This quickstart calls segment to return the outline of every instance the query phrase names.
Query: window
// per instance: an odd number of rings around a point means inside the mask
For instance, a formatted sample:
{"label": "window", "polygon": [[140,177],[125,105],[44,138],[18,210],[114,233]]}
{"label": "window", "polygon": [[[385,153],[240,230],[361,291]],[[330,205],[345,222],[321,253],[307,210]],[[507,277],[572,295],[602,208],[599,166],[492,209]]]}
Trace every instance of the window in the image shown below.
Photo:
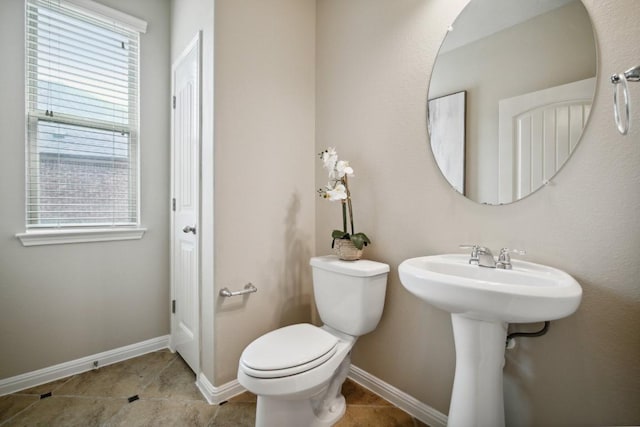
{"label": "window", "polygon": [[[140,223],[138,180],[138,100],[139,32],[127,23],[104,17],[105,10],[120,14],[97,3],[85,0],[26,0],[26,105],[27,109],[26,220],[27,231],[54,229],[113,228],[138,227]],[[101,13],[86,9],[87,4]]]}

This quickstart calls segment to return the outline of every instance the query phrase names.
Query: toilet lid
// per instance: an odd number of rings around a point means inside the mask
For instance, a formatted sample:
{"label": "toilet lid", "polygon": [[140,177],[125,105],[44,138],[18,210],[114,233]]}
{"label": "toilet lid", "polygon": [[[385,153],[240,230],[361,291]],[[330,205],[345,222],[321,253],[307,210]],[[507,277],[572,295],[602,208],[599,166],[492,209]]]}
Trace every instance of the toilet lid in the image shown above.
{"label": "toilet lid", "polygon": [[323,363],[335,354],[338,341],[337,337],[319,328],[309,324],[297,324],[275,330],[266,334],[252,342],[243,352],[240,361],[245,373],[251,376],[266,378],[273,378],[293,375],[313,368]]}

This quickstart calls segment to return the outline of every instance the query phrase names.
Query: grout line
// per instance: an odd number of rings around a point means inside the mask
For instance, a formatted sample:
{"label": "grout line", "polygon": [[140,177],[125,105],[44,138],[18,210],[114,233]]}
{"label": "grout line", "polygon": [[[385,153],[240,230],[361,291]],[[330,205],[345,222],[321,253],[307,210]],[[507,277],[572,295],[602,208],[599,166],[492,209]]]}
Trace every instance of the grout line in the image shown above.
{"label": "grout line", "polygon": [[[142,385],[138,394],[143,394],[146,389],[166,370],[177,360],[177,353],[173,353],[171,358],[164,367],[160,369],[156,375],[152,376],[150,380],[144,385]],[[123,404],[121,408],[116,411],[111,417],[99,425],[102,427],[104,427],[112,425],[112,421],[117,417],[131,404],[136,404],[133,402]],[[151,398],[141,397],[137,400],[142,401],[151,401],[157,399]],[[163,399],[158,398],[157,400],[162,400],[166,401],[171,400],[167,398]]]}
{"label": "grout line", "polygon": [[209,425],[215,426],[216,425],[215,423],[217,419],[217,417],[221,409],[220,409],[222,405],[218,405],[220,404],[216,405],[215,404],[216,408],[215,412],[210,420]]}
{"label": "grout line", "polygon": [[140,393],[144,392],[155,380],[159,379],[163,372],[167,370],[177,359],[177,354],[176,352],[173,356],[164,367],[160,369],[156,375],[152,376],[146,384],[142,385],[141,386]]}
{"label": "grout line", "polygon": [[66,378],[66,380],[56,387],[51,390],[52,393],[54,393],[58,390],[60,389],[68,383],[77,376],[77,373]]}
{"label": "grout line", "polygon": [[[40,402],[40,398],[36,400],[26,407],[9,418],[7,420],[0,422],[0,426],[2,426],[9,423],[9,422],[35,405]],[[36,396],[34,395],[29,395],[32,396]]]}
{"label": "grout line", "polygon": [[85,395],[53,395],[46,399],[61,398],[68,399],[95,400],[111,400],[113,401],[118,400],[122,400],[126,401],[127,397],[111,396],[105,396]]}
{"label": "grout line", "polygon": [[207,400],[201,399],[196,400],[194,399],[186,399],[178,398],[171,396],[173,397],[141,397],[137,400],[140,401],[156,401],[161,402],[172,401],[184,403],[203,403],[208,405],[210,404],[205,401]]}
{"label": "grout line", "polygon": [[[64,386],[75,377],[78,375],[76,374],[68,377],[64,378],[64,381],[60,383],[57,387],[51,388],[45,392],[52,392],[52,395],[58,390]],[[40,396],[44,393],[26,393],[25,390],[12,393],[4,396]],[[38,386],[31,387],[30,389],[44,386],[49,383],[45,383]],[[57,381],[61,381],[62,379],[58,380],[51,381],[53,382]]]}

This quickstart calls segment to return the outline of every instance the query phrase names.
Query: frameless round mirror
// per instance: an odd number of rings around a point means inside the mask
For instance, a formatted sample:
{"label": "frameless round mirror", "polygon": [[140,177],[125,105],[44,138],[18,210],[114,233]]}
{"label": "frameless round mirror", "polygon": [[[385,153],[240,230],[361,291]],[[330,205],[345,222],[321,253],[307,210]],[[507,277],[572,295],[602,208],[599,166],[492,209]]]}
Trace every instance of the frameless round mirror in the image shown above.
{"label": "frameless round mirror", "polygon": [[444,176],[455,189],[470,199],[480,203],[493,204],[510,203],[525,197],[540,188],[554,176],[568,159],[578,144],[588,119],[594,94],[597,68],[595,40],[590,18],[581,0],[471,0],[450,28],[436,59],[429,87],[428,123],[432,152]]}

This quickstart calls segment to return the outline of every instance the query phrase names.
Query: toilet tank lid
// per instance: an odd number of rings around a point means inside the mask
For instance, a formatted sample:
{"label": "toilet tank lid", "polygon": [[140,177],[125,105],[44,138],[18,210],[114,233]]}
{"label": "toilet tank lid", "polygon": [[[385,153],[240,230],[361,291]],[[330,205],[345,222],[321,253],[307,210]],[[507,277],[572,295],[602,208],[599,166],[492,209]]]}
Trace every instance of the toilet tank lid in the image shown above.
{"label": "toilet tank lid", "polygon": [[368,260],[346,261],[340,260],[336,255],[327,255],[329,256],[312,257],[309,264],[313,267],[325,270],[352,276],[363,277],[368,277],[388,273],[390,270],[389,265],[374,261]]}

